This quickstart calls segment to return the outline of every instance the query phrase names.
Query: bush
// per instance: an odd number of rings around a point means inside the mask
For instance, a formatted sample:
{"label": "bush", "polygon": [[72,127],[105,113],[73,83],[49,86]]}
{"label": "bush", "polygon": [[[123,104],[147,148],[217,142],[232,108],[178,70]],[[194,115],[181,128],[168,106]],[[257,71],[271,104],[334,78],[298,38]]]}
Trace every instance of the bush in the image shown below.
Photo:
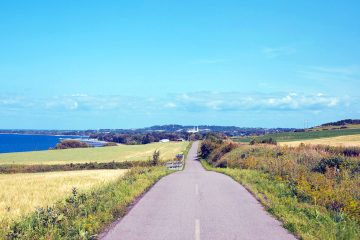
{"label": "bush", "polygon": [[200,147],[200,154],[199,154],[201,158],[206,159],[207,159],[214,149],[216,149],[219,145],[219,144],[210,140],[206,140],[204,141],[203,141]]}
{"label": "bush", "polygon": [[155,166],[159,164],[160,158],[160,152],[159,150],[155,150],[152,157],[152,165]]}
{"label": "bush", "polygon": [[117,146],[117,143],[113,142],[108,142],[102,147],[116,146]]}
{"label": "bush", "polygon": [[317,150],[320,150],[328,152],[328,153],[337,154],[343,155],[349,157],[356,157],[360,156],[360,147],[352,146],[347,147],[339,146],[320,145],[317,145],[313,147]]}
{"label": "bush", "polygon": [[210,160],[213,162],[218,162],[224,155],[237,147],[237,144],[231,142],[229,143],[225,143],[219,148],[215,151],[214,152],[213,156],[212,154]]}
{"label": "bush", "polygon": [[327,158],[321,159],[317,166],[312,169],[317,172],[324,173],[326,172],[328,168],[335,168],[335,170],[339,170],[341,165],[344,163],[344,159],[341,157],[329,157],[331,158]]}
{"label": "bush", "polygon": [[274,139],[270,137],[271,138],[264,138],[256,139],[252,139],[249,144],[251,145],[260,144],[268,144],[277,145],[277,141]]}
{"label": "bush", "polygon": [[55,149],[61,149],[78,148],[88,148],[91,146],[86,143],[78,140],[64,140],[62,141],[56,145]]}

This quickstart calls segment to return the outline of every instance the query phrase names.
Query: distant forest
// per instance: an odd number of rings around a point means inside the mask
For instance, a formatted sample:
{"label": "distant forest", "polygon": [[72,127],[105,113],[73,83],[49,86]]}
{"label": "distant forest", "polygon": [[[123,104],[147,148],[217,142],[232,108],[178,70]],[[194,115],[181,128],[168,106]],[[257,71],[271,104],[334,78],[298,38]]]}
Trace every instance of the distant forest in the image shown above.
{"label": "distant forest", "polygon": [[224,138],[234,136],[242,136],[261,135],[271,133],[290,132],[296,130],[292,128],[243,128],[232,126],[216,126],[200,125],[196,127],[192,126],[174,125],[158,125],[150,127],[137,129],[111,129],[89,130],[0,130],[0,133],[32,134],[57,135],[64,135],[71,136],[69,135],[86,136],[103,141],[125,144],[145,144],[153,142],[157,142],[163,139],[168,139],[171,141],[194,140],[203,139],[206,134],[213,133]]}
{"label": "distant forest", "polygon": [[[88,130],[22,130],[14,129],[0,130],[0,133],[32,134],[57,135],[64,135],[68,136],[72,135],[79,136],[86,136],[103,141],[125,144],[145,144],[153,142],[157,142],[163,139],[168,139],[172,141],[193,140],[202,139],[211,132],[223,138],[237,136],[256,136],[276,133],[304,131],[303,129],[287,128],[248,128],[232,126],[201,125],[197,126],[187,126],[172,124],[170,125],[157,125],[149,127],[136,129],[110,129]],[[348,124],[360,124],[360,119],[346,119],[340,121],[322,124],[321,126],[340,126]]]}
{"label": "distant forest", "polygon": [[[95,136],[109,134],[119,134],[142,135],[150,133],[160,132],[169,134],[172,133],[176,133],[176,135],[182,137],[186,137],[188,130],[194,129],[195,126],[189,126],[177,125],[158,125],[150,127],[135,129],[108,129],[90,130],[53,130],[19,129],[0,129],[0,133],[28,134],[60,135],[66,135],[68,136],[72,135],[79,136]],[[217,133],[222,133],[228,136],[238,136],[261,135],[271,133],[286,132],[290,132],[296,130],[295,128],[249,128],[230,126],[216,126],[200,125],[195,128],[198,128],[200,133],[206,133],[210,132]]]}

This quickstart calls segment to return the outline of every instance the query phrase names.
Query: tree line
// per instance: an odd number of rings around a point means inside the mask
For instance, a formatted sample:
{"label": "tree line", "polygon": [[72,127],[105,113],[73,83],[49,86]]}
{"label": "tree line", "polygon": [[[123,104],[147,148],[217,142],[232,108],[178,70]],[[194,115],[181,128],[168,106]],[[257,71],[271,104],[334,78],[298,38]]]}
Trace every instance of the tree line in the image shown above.
{"label": "tree line", "polygon": [[176,141],[189,140],[191,141],[196,140],[203,139],[204,135],[203,133],[198,133],[176,132],[150,132],[146,133],[128,134],[115,133],[109,132],[111,133],[95,133],[90,135],[91,138],[95,138],[102,141],[113,142],[123,144],[133,145],[138,144],[146,144],[154,142],[158,142],[163,139],[168,139],[171,141]]}

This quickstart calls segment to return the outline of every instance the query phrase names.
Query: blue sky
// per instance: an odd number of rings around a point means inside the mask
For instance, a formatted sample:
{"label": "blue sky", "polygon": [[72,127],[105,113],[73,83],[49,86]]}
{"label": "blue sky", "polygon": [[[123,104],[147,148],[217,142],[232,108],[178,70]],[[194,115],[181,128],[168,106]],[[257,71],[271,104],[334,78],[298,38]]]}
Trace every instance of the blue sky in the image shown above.
{"label": "blue sky", "polygon": [[360,1],[309,1],[225,1],[86,1],[0,1],[0,128],[78,129],[97,128],[133,128],[161,124],[175,123],[192,125],[203,124],[231,125],[253,127],[303,127],[306,120],[311,125],[347,118],[360,118],[360,26]]}

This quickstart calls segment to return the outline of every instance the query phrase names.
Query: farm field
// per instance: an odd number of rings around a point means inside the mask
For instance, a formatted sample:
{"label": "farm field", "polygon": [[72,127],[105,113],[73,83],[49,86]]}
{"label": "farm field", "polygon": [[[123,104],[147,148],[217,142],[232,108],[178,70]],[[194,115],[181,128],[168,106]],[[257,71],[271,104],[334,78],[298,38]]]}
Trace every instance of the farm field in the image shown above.
{"label": "farm field", "polygon": [[297,132],[292,132],[273,134],[268,134],[263,136],[253,137],[236,137],[232,138],[234,141],[247,143],[251,141],[253,139],[259,139],[270,138],[270,137],[274,139],[278,142],[283,142],[298,141],[316,139],[322,138],[326,138],[342,136],[353,135],[360,134],[360,128],[354,128],[350,129],[328,130],[321,131],[317,131]]}
{"label": "farm field", "polygon": [[143,145],[122,145],[111,147],[87,148],[56,150],[14,153],[8,153],[0,154],[0,165],[7,164],[20,164],[24,165],[39,164],[67,164],[72,163],[101,162],[109,162],[116,161],[114,162],[131,161],[145,161],[150,158],[155,150],[159,150],[161,160],[164,161],[171,160],[177,154],[184,151],[190,142],[169,142],[167,143],[154,143]]}
{"label": "farm field", "polygon": [[284,145],[291,146],[297,146],[301,144],[302,143],[306,144],[319,145],[341,146],[347,147],[348,146],[356,146],[360,147],[360,134],[356,134],[358,135],[350,135],[327,138],[323,138],[315,139],[308,140],[298,141],[280,142],[279,145],[284,146]]}
{"label": "farm field", "polygon": [[333,125],[324,126],[320,126],[308,129],[306,130],[309,131],[318,131],[327,130],[344,129],[358,129],[360,128],[360,124],[347,124],[345,125],[341,125],[337,126]]}
{"label": "farm field", "polygon": [[127,172],[127,170],[82,170],[84,171],[61,172],[37,173],[13,174],[0,174],[0,229],[12,221],[17,219],[24,215],[33,212],[38,207],[44,207],[49,206],[59,200],[65,199],[69,195],[71,194],[74,186],[80,193],[116,180]]}

